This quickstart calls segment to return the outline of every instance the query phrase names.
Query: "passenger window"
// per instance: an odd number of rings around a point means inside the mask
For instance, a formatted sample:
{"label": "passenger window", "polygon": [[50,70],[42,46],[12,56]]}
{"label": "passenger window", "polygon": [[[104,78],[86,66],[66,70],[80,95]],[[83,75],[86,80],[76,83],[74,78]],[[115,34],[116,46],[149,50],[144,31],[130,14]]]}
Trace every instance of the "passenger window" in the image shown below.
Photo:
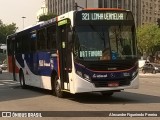
{"label": "passenger window", "polygon": [[31,51],[34,52],[37,50],[37,35],[36,31],[33,31],[31,34]]}
{"label": "passenger window", "polygon": [[47,28],[47,49],[51,50],[52,49],[56,49],[57,48],[56,39],[56,26],[54,25],[55,26],[51,26]]}
{"label": "passenger window", "polygon": [[40,50],[46,50],[47,49],[47,45],[46,32],[45,28],[42,29],[37,32],[37,49]]}

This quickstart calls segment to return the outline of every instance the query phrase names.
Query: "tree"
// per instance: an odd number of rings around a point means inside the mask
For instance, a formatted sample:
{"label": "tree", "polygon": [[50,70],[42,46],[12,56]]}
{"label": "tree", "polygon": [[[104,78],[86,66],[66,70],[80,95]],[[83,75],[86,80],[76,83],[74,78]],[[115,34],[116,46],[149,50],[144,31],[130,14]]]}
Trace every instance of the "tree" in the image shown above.
{"label": "tree", "polygon": [[0,44],[6,44],[6,37],[11,34],[15,33],[18,28],[18,26],[17,28],[15,23],[13,23],[8,25],[4,24],[3,23],[0,19]]}
{"label": "tree", "polygon": [[0,19],[0,27],[3,23]]}
{"label": "tree", "polygon": [[39,22],[42,21],[46,21],[53,18],[57,16],[56,14],[50,13],[46,15],[41,15],[39,18]]}
{"label": "tree", "polygon": [[149,54],[149,53],[153,55],[155,52],[158,45],[159,47],[160,43],[160,29],[157,25],[151,24],[146,24],[148,25],[144,25],[138,28],[137,31],[137,39],[138,49],[140,52],[141,53],[144,55],[144,53]]}

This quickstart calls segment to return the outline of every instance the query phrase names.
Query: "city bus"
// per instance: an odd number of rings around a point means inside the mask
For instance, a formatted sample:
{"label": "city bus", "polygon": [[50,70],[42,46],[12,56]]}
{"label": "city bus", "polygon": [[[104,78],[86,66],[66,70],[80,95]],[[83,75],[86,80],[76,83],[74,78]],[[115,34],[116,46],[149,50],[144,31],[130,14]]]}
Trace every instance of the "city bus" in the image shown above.
{"label": "city bus", "polygon": [[7,41],[8,67],[13,76],[14,79],[20,82],[21,87],[32,86],[50,90],[58,97],[64,97],[68,93],[74,94],[78,93],[99,92],[103,95],[113,95],[113,93],[128,89],[137,89],[139,85],[138,63],[136,35],[135,24],[133,16],[131,11],[121,9],[107,8],[85,8],[87,9],[71,11],[52,19],[45,21],[16,33],[8,36]]}

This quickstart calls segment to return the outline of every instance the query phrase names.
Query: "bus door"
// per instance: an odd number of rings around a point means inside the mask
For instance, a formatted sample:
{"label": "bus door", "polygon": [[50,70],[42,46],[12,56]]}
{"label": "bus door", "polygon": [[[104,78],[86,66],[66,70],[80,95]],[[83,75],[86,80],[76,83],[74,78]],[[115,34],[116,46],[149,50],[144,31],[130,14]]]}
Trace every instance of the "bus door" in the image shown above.
{"label": "bus door", "polygon": [[[68,36],[70,32],[70,20],[68,19],[64,19],[66,20],[63,20],[59,22],[58,21],[57,34],[58,47],[59,53],[59,59],[60,75],[61,87],[62,89],[66,89],[70,90],[69,89],[68,87],[66,88],[64,87],[64,83],[69,83],[69,77],[68,73],[70,73],[72,68],[71,50],[71,46],[69,42]],[[66,85],[68,86],[68,84]]]}

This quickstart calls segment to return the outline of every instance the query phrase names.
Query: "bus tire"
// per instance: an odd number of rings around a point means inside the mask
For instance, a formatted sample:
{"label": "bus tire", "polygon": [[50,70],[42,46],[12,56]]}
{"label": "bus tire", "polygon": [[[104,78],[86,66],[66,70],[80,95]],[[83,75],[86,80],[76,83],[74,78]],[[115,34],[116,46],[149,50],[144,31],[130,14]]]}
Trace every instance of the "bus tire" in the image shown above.
{"label": "bus tire", "polygon": [[61,98],[65,97],[65,93],[63,92],[61,87],[60,80],[56,77],[55,76],[54,85],[54,92],[57,97]]}
{"label": "bus tire", "polygon": [[19,77],[20,85],[22,88],[23,89],[27,88],[26,87],[24,76],[24,75],[22,71],[19,73]]}

